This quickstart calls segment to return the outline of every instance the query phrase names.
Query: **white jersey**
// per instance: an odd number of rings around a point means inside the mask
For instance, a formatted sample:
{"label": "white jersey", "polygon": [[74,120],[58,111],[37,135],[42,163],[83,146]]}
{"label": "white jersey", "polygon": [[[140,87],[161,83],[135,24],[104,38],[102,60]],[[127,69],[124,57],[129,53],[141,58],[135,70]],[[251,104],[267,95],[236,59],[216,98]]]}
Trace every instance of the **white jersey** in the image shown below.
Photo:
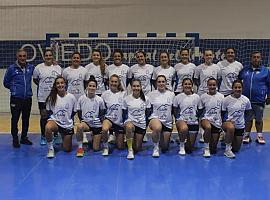
{"label": "white jersey", "polygon": [[159,67],[154,68],[154,70],[152,78],[154,80],[156,80],[159,75],[163,75],[165,76],[167,80],[167,85],[166,83],[167,88],[171,91],[173,91],[172,84],[172,82],[175,78],[175,69],[173,67],[169,66],[169,68],[162,68],[161,66],[157,66]]}
{"label": "white jersey", "polygon": [[251,104],[249,100],[246,96],[242,95],[238,98],[236,98],[231,95],[225,97],[222,104],[222,111],[226,111],[228,115],[227,120],[228,122],[229,120],[233,122],[236,129],[241,129],[245,128],[245,120],[244,116],[245,110],[250,110],[251,108]]}
{"label": "white jersey", "polygon": [[219,90],[219,92],[225,95],[227,95],[231,94],[232,90],[232,84],[234,80],[238,79],[238,76],[240,72],[243,68],[243,66],[240,62],[236,61],[230,63],[226,60],[224,60],[219,62],[216,64],[220,67],[221,75],[221,84]]}
{"label": "white jersey", "polygon": [[176,120],[181,120],[185,121],[188,125],[198,125],[198,119],[197,114],[198,108],[200,104],[200,99],[199,95],[194,93],[190,95],[186,95],[185,93],[181,93],[177,95],[174,100],[173,106],[179,109],[179,113],[177,113]]}
{"label": "white jersey", "polygon": [[92,98],[87,97],[86,94],[83,94],[79,99],[77,103],[77,110],[80,111],[78,110],[82,111],[82,121],[86,122],[90,127],[96,127],[94,128],[101,127],[102,127],[101,121],[99,117],[100,113],[101,110],[105,110],[105,107],[104,102],[102,98],[96,95]]}
{"label": "white jersey", "polygon": [[196,65],[192,63],[185,64],[181,63],[179,63],[175,65],[174,68],[176,71],[177,80],[177,84],[175,92],[183,92],[182,83],[184,78],[190,78],[192,81],[194,74],[194,70],[195,72]]}
{"label": "white jersey", "polygon": [[108,79],[114,74],[118,75],[121,81],[121,84],[124,90],[128,89],[127,88],[127,82],[129,71],[129,67],[127,65],[123,64],[119,66],[114,65],[116,64],[112,64],[108,66],[105,71],[105,78]]}
{"label": "white jersey", "polygon": [[63,72],[63,76],[66,80],[68,82],[67,91],[75,96],[78,101],[79,97],[85,94],[84,83],[87,79],[87,71],[84,67],[80,66],[76,69],[69,67],[64,69]]}
{"label": "white jersey", "polygon": [[56,122],[60,127],[70,129],[74,127],[73,120],[71,117],[72,116],[72,112],[76,112],[76,101],[77,101],[74,95],[72,94],[68,93],[63,97],[62,97],[57,94],[57,98],[55,106],[53,107],[49,104],[47,102],[46,108],[47,110],[51,110],[52,112],[52,114],[48,120],[52,120]]}
{"label": "white jersey", "polygon": [[43,63],[41,63],[36,66],[33,73],[33,78],[38,80],[39,82],[38,87],[37,98],[38,102],[45,102],[51,91],[51,89],[55,80],[57,76],[60,76],[62,72],[62,68],[58,65],[55,65],[47,66]]}
{"label": "white jersey", "polygon": [[106,110],[106,114],[105,117],[114,123],[121,126],[123,125],[122,115],[122,111],[123,101],[125,94],[125,92],[120,91],[116,93],[114,93],[110,90],[106,90],[101,96],[105,103]]}
{"label": "white jersey", "polygon": [[89,80],[89,79],[92,74],[95,78],[95,79],[97,82],[96,94],[97,94],[101,95],[105,90],[106,92],[106,90],[104,82],[104,78],[101,72],[99,64],[97,67],[94,63],[91,63],[87,65],[86,64],[85,68],[87,71],[87,79],[85,80]]}
{"label": "white jersey", "polygon": [[194,78],[197,79],[199,79],[200,83],[199,82],[198,94],[201,95],[204,93],[208,92],[207,82],[209,78],[213,77],[214,78],[217,80],[220,79],[220,70],[219,66],[215,64],[207,65],[203,63],[204,64],[202,64],[195,68]]}
{"label": "white jersey", "polygon": [[150,92],[148,96],[151,105],[153,109],[153,111],[150,117],[150,119],[151,119],[155,118],[160,120],[161,123],[165,126],[169,128],[172,128],[172,107],[175,95],[174,94],[174,93],[168,90],[162,93],[157,90],[153,90],[155,91]]}
{"label": "white jersey", "polygon": [[130,69],[129,74],[129,78],[133,78],[141,80],[142,90],[146,96],[149,92],[150,92],[152,88],[151,85],[151,79],[153,74],[154,68],[155,67],[149,64],[145,64],[144,66],[140,66],[139,64],[134,64]]}
{"label": "white jersey", "polygon": [[143,129],[146,129],[146,116],[145,114],[146,108],[151,108],[151,105],[149,101],[148,97],[145,97],[145,101],[144,102],[141,98],[135,99],[132,94],[130,94],[124,98],[123,107],[122,107],[123,109],[128,111],[128,118],[125,122],[131,121],[134,125]]}
{"label": "white jersey", "polygon": [[201,100],[199,108],[202,109],[204,109],[204,115],[202,118],[202,119],[206,119],[217,128],[221,128],[222,122],[221,116],[222,102],[224,98],[224,95],[218,92],[215,93],[217,94],[211,95],[210,95],[207,93],[202,94],[201,96]]}

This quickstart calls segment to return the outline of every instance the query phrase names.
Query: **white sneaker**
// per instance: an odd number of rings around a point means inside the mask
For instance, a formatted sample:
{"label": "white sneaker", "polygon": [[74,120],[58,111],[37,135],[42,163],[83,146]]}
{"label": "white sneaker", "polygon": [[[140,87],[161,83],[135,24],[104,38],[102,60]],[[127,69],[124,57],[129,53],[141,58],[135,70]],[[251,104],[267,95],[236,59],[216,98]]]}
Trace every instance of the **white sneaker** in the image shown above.
{"label": "white sneaker", "polygon": [[102,155],[104,156],[108,156],[109,154],[109,148],[104,148],[103,151]]}
{"label": "white sneaker", "polygon": [[211,157],[210,150],[209,148],[205,148],[204,151],[203,157],[208,158],[210,158]]}
{"label": "white sneaker", "polygon": [[54,149],[49,149],[47,154],[47,158],[54,158],[55,156],[55,154]]}
{"label": "white sneaker", "polygon": [[178,154],[182,156],[184,156],[186,154],[184,145],[183,147],[181,146],[180,146]]}
{"label": "white sneaker", "polygon": [[130,150],[128,150],[128,152],[127,159],[131,160],[134,159],[134,153],[132,149]]}
{"label": "white sneaker", "polygon": [[157,146],[155,146],[153,150],[152,157],[158,158],[160,156],[159,151],[159,147]]}
{"label": "white sneaker", "polygon": [[116,139],[115,135],[111,134],[110,134],[108,139],[108,143],[113,144],[114,144]]}
{"label": "white sneaker", "polygon": [[235,154],[230,150],[225,150],[224,155],[227,157],[233,159],[231,158],[235,158]]}

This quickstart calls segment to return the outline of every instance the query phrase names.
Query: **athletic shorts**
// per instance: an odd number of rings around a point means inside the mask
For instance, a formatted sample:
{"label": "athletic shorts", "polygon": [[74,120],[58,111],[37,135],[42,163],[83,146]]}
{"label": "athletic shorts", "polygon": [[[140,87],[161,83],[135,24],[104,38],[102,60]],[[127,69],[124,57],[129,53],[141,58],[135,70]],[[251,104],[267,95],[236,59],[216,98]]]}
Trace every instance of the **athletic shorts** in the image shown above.
{"label": "athletic shorts", "polygon": [[137,126],[133,126],[135,127],[135,129],[134,133],[144,135],[146,134],[146,129],[143,129]]}
{"label": "athletic shorts", "polygon": [[188,125],[188,128],[189,132],[198,132],[199,130],[199,125]]}
{"label": "athletic shorts", "polygon": [[219,134],[223,132],[223,130],[222,129],[217,127],[212,124],[211,125],[211,134]]}
{"label": "athletic shorts", "polygon": [[163,124],[162,125],[162,132],[172,132],[173,129],[171,128],[169,128]]}
{"label": "athletic shorts", "polygon": [[38,106],[39,110],[46,109],[46,103],[44,102],[38,102]]}
{"label": "athletic shorts", "polygon": [[89,127],[89,131],[92,131],[93,135],[97,135],[101,134],[102,128],[100,127],[91,127],[88,125],[89,124],[85,122],[85,124]]}
{"label": "athletic shorts", "polygon": [[264,106],[257,104],[252,103],[252,105],[251,103],[252,110],[248,112],[248,113],[245,117],[246,121],[248,122],[253,120],[254,118],[256,122],[262,122],[263,120],[263,118]]}
{"label": "athletic shorts", "polygon": [[112,123],[112,127],[109,129],[112,130],[116,133],[123,134],[124,134],[124,128],[119,125],[116,124],[111,121],[110,119],[106,118],[104,119],[106,119]]}
{"label": "athletic shorts", "polygon": [[64,128],[58,125],[58,132],[63,136],[69,135],[73,135],[74,133],[74,129],[73,128],[71,129]]}

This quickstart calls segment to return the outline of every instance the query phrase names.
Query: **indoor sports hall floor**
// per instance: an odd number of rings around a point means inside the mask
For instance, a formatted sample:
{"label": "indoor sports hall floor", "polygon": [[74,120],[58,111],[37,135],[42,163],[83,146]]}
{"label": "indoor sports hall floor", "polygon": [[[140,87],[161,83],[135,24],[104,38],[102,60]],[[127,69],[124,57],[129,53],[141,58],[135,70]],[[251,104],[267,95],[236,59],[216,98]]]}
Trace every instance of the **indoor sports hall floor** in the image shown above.
{"label": "indoor sports hall floor", "polygon": [[[7,200],[45,200],[101,199],[112,200],[116,199],[137,200],[149,200],[200,199],[216,199],[245,200],[254,199],[259,200],[270,199],[270,173],[269,169],[270,163],[270,134],[265,134],[267,145],[258,145],[254,141],[250,144],[242,146],[241,152],[236,155],[236,159],[229,159],[223,156],[223,150],[220,144],[217,154],[208,159],[202,158],[202,144],[197,143],[197,148],[195,152],[182,158],[177,154],[178,148],[176,144],[172,144],[169,152],[161,155],[159,159],[151,157],[152,147],[150,142],[144,144],[145,150],[137,154],[134,160],[130,161],[126,159],[127,151],[114,150],[108,158],[101,157],[101,152],[88,151],[84,158],[76,158],[76,143],[71,153],[65,153],[61,150],[56,153],[56,158],[51,160],[46,158],[47,148],[39,146],[39,134],[29,134],[30,139],[34,142],[33,146],[23,146],[19,149],[14,149],[11,144],[11,137],[8,132],[0,134],[0,199]],[[6,123],[6,127],[9,122],[1,120],[1,124]],[[266,122],[267,129],[270,124]],[[256,135],[252,134],[253,140]]]}

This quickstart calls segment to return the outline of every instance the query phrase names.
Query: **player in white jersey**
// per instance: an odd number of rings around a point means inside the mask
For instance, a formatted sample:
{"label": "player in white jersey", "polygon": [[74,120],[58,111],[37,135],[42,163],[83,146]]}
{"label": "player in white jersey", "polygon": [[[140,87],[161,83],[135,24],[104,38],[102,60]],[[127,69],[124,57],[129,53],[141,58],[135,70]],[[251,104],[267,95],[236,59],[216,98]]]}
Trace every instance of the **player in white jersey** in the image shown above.
{"label": "player in white jersey", "polygon": [[149,127],[152,131],[152,140],[154,144],[154,146],[152,156],[155,157],[159,157],[159,145],[161,148],[162,152],[168,151],[170,138],[172,132],[173,126],[172,113],[172,109],[173,101],[175,96],[173,92],[169,91],[166,87],[166,85],[167,81],[165,76],[163,75],[159,75],[156,80],[157,90],[155,90],[149,93],[148,97],[152,108],[152,113],[150,117]]}
{"label": "player in white jersey", "polygon": [[195,84],[198,86],[198,95],[202,95],[204,93],[208,92],[207,82],[210,77],[212,77],[219,81],[220,77],[220,70],[219,66],[213,63],[213,61],[214,55],[212,50],[205,50],[204,53],[204,63],[195,68],[194,79]]}
{"label": "player in white jersey", "polygon": [[44,62],[37,65],[34,70],[33,75],[33,80],[34,82],[38,87],[37,95],[38,105],[40,113],[40,126],[41,134],[40,145],[46,145],[45,131],[45,127],[48,119],[48,114],[46,110],[46,103],[45,103],[47,98],[50,93],[52,87],[56,77],[61,75],[62,71],[62,69],[59,65],[55,64],[54,65],[54,60],[53,53],[51,49],[48,49],[44,51]]}
{"label": "player in white jersey", "polygon": [[213,78],[209,78],[207,82],[208,88],[208,93],[203,93],[205,94],[201,95],[201,99],[199,109],[203,110],[203,114],[201,118],[201,125],[204,130],[204,144],[205,144],[203,156],[207,158],[211,156],[211,153],[216,153],[217,146],[219,139],[220,133],[223,132],[221,128],[222,124],[221,114],[222,102],[224,98],[224,95],[218,92],[217,91],[217,80]]}
{"label": "player in white jersey", "polygon": [[123,107],[123,116],[124,126],[126,134],[128,148],[128,152],[127,159],[134,159],[134,151],[137,152],[141,150],[142,146],[143,138],[146,132],[147,123],[147,119],[150,113],[151,104],[150,103],[148,97],[145,97],[144,92],[143,94],[141,84],[139,80],[134,79],[131,83],[132,94],[129,95],[124,98]]}
{"label": "player in white jersey", "polygon": [[95,78],[97,82],[96,94],[100,96],[101,96],[102,93],[106,91],[105,78],[105,73],[106,65],[103,59],[101,51],[97,49],[93,49],[92,51],[91,58],[91,63],[85,66],[85,68],[87,71],[87,80],[89,79],[92,74]]}
{"label": "player in white jersey", "polygon": [[226,156],[229,158],[235,158],[235,154],[232,152],[237,152],[240,150],[243,138],[243,136],[245,129],[245,116],[251,109],[251,104],[249,100],[246,96],[242,95],[243,83],[239,80],[235,80],[232,85],[232,94],[226,97],[225,98],[222,104],[222,112],[223,120],[225,121],[222,126],[226,133],[225,136],[225,140],[226,148],[224,154]]}
{"label": "player in white jersey", "polygon": [[108,131],[111,129],[115,132],[116,136],[116,147],[119,149],[124,149],[124,133],[123,126],[122,111],[123,99],[125,95],[125,92],[124,92],[122,87],[120,78],[115,74],[113,74],[110,78],[109,83],[110,89],[104,92],[101,97],[103,98],[105,104],[106,110],[105,118],[102,124],[102,134],[104,145],[103,154],[101,155],[106,156],[110,155],[109,154],[108,139]]}
{"label": "player in white jersey", "polygon": [[198,109],[200,102],[200,96],[192,92],[193,85],[193,81],[189,78],[184,78],[183,82],[182,83],[183,91],[184,92],[177,95],[174,100],[173,107],[174,114],[176,121],[176,126],[178,131],[180,142],[179,150],[178,154],[181,155],[185,155],[187,150],[188,153],[191,153],[193,150],[197,135],[199,127],[198,118]]}
{"label": "player in white jersey", "polygon": [[92,145],[94,151],[98,151],[100,149],[101,133],[102,128],[102,123],[104,116],[105,111],[105,107],[103,99],[99,96],[95,94],[97,86],[97,82],[94,76],[92,75],[91,75],[87,83],[87,87],[86,94],[82,95],[79,99],[77,103],[77,109],[78,115],[81,120],[81,122],[77,124],[77,130],[76,134],[78,145],[77,153],[77,157],[83,157],[84,155],[84,150],[82,145],[83,143],[83,133],[86,131],[92,131],[93,135]]}
{"label": "player in white jersey", "polygon": [[141,51],[137,51],[136,54],[136,56],[137,64],[136,64],[132,66],[131,67],[129,71],[129,77],[127,78],[131,79],[129,80],[136,79],[140,80],[142,85],[142,89],[145,95],[147,95],[151,90],[152,92],[152,86],[151,81],[154,69],[154,66],[151,65],[146,63],[146,56],[145,52]]}
{"label": "player in white jersey", "polygon": [[72,65],[68,67],[63,70],[63,76],[66,80],[67,82],[67,91],[75,96],[77,100],[78,100],[80,96],[82,96],[85,92],[85,83],[87,80],[87,70],[83,67],[81,65],[81,57],[79,52],[74,52],[72,55],[71,62],[72,60]]}
{"label": "player in white jersey", "polygon": [[54,83],[50,93],[46,101],[46,108],[50,116],[46,125],[45,130],[46,140],[47,138],[48,151],[47,158],[54,158],[55,154],[54,152],[53,141],[52,142],[53,137],[53,133],[58,132],[61,134],[63,142],[63,147],[64,151],[69,152],[72,150],[72,136],[74,133],[73,127],[74,127],[73,121],[73,117],[76,111],[76,99],[73,94],[68,93],[65,88],[66,88],[66,83],[64,77],[57,77]]}
{"label": "player in white jersey", "polygon": [[[160,75],[164,75],[166,77],[167,81],[167,88],[171,91],[173,91],[173,86],[175,79],[175,69],[171,66],[170,65],[170,57],[168,52],[166,51],[161,51],[159,55],[160,62],[160,66],[159,66],[155,68],[153,73],[152,80],[156,81],[156,78]],[[155,87],[156,89],[156,86]]]}
{"label": "player in white jersey", "polygon": [[108,83],[109,79],[110,76],[114,74],[118,75],[121,81],[122,86],[125,91],[127,89],[128,81],[129,67],[126,65],[122,63],[123,57],[124,57],[123,53],[120,49],[116,49],[115,51],[114,49],[113,55],[112,53],[113,57],[114,63],[108,66],[105,71],[105,77]]}
{"label": "player in white jersey", "polygon": [[175,93],[176,95],[182,92],[183,92],[182,83],[183,79],[185,78],[189,78],[193,80],[194,72],[196,67],[194,63],[189,62],[189,49],[183,48],[180,52],[181,62],[176,64],[174,67],[174,68],[176,71],[176,86]]}
{"label": "player in white jersey", "polygon": [[225,96],[227,96],[231,94],[232,90],[232,84],[234,80],[238,79],[239,72],[243,69],[243,65],[239,62],[235,60],[235,49],[230,47],[231,48],[227,48],[225,54],[225,59],[217,63],[217,64],[220,68],[221,77],[221,81],[219,91],[221,93]]}

